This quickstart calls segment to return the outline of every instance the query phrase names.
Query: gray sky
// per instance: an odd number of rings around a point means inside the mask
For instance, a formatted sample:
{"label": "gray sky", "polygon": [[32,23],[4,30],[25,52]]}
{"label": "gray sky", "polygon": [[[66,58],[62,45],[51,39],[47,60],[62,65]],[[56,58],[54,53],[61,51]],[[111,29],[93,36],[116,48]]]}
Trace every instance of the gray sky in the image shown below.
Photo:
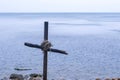
{"label": "gray sky", "polygon": [[120,12],[120,0],[0,0],[0,12]]}

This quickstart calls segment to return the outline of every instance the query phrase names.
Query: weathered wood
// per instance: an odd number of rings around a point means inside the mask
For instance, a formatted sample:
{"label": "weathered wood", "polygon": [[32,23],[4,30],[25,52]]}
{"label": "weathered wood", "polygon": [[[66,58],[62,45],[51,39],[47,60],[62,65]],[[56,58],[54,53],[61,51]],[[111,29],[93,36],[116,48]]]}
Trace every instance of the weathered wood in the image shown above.
{"label": "weathered wood", "polygon": [[[67,55],[68,53],[65,52],[65,51],[51,48],[51,44],[48,40],[48,22],[44,22],[44,42],[40,45],[28,43],[24,43],[24,45],[29,47],[41,49],[42,50],[44,54],[43,63],[43,80],[47,80],[47,67],[48,63],[47,65],[48,61],[48,51],[59,53]],[[50,45],[47,45],[48,44]]]}
{"label": "weathered wood", "polygon": [[57,53],[59,53],[63,54],[68,55],[68,53],[62,50],[54,49],[50,48],[49,51]]}
{"label": "weathered wood", "polygon": [[[67,55],[69,53],[64,52],[66,51],[55,49],[52,48],[48,49],[48,51],[53,52],[59,53]],[[42,49],[42,47],[40,45],[28,43],[26,43],[28,42],[24,43],[24,45],[30,47],[35,48]]]}
{"label": "weathered wood", "polygon": [[[47,80],[47,69],[48,57],[48,52],[44,50],[44,54],[43,67],[43,80]],[[48,22],[45,22],[44,25],[44,41],[47,40],[48,40]]]}

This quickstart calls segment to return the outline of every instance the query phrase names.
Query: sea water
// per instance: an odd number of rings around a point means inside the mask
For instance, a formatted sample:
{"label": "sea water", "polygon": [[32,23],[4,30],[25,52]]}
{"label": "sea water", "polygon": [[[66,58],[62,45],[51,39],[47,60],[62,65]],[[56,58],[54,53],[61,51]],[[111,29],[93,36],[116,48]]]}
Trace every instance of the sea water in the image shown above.
{"label": "sea water", "polygon": [[[65,55],[57,53],[49,52],[48,65],[48,80],[54,79],[57,80],[61,78],[65,79],[66,80],[95,80],[95,78],[105,78],[120,77],[120,57],[119,59],[120,53],[120,13],[1,13],[0,16],[0,78],[2,78],[11,74],[11,73],[26,74],[34,73],[38,73],[42,74],[43,64],[43,53],[41,50],[37,49],[31,48],[24,46],[24,42],[28,42],[36,44],[41,44],[42,40],[43,42],[44,21],[48,21],[49,23],[49,40],[52,44],[54,48],[67,51],[70,54],[66,55]],[[23,71],[16,71],[15,68],[20,68],[31,69],[33,70]]]}

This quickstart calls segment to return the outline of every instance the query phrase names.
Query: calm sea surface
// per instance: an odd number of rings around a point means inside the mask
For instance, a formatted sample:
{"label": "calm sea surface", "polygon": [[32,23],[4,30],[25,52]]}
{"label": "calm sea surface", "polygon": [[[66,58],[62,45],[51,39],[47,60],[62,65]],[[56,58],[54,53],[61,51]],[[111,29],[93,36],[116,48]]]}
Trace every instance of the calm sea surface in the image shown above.
{"label": "calm sea surface", "polygon": [[[67,51],[70,55],[64,55],[50,52],[49,55],[48,78],[49,80],[53,79],[57,80],[61,78],[63,78],[66,80],[95,80],[95,78],[120,77],[120,44],[120,13],[10,13],[1,13],[0,16],[0,78],[2,78],[11,74],[12,73],[27,74],[34,73],[38,73],[42,74],[43,52],[38,49],[34,49],[24,46],[24,42],[28,42],[32,43],[39,44],[43,41],[43,37],[44,21],[48,21],[49,23],[49,41],[53,43],[53,48],[55,48]],[[13,69],[16,68],[20,68],[31,69],[33,70],[25,71],[17,71]]]}

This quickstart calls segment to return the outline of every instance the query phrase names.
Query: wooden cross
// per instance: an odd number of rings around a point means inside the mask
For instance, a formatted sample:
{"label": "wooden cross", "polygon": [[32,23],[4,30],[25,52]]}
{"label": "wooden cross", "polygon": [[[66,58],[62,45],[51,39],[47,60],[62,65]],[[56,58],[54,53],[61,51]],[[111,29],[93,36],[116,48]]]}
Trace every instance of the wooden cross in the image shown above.
{"label": "wooden cross", "polygon": [[30,47],[37,48],[42,50],[44,54],[43,65],[43,80],[47,80],[47,71],[48,57],[48,51],[55,52],[67,55],[68,53],[65,52],[65,51],[51,48],[51,44],[48,40],[48,22],[44,22],[44,40],[42,44],[40,45],[28,43],[24,43],[24,45]]}

